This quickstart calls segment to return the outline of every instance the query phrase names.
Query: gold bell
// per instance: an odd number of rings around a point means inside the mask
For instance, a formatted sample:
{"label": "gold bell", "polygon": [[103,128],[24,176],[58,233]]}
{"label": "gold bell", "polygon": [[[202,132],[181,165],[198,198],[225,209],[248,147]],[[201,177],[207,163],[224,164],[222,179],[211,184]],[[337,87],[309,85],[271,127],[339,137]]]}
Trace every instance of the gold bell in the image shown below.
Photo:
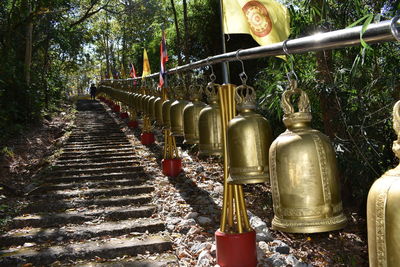
{"label": "gold bell", "polygon": [[182,96],[184,93],[183,91],[184,87],[179,87],[180,91],[176,91],[176,95],[177,99],[171,104],[170,113],[171,134],[173,136],[183,136],[183,110],[185,107],[189,102],[183,99]]}
{"label": "gold bell", "polygon": [[218,103],[218,90],[220,89],[220,85],[213,83],[209,83],[206,88],[205,92],[208,97],[210,103],[206,107],[202,109],[199,115],[199,121],[198,125],[199,129],[199,156],[222,156],[223,154],[222,123],[219,104]]}
{"label": "gold bell", "polygon": [[155,102],[155,110],[156,124],[161,127],[163,126],[163,118],[162,107],[163,101],[161,97],[159,97]]}
{"label": "gold bell", "polygon": [[152,121],[153,120],[151,108],[152,104],[152,102],[157,98],[153,95],[152,95],[147,99],[146,108],[146,113],[150,121]]}
{"label": "gold bell", "polygon": [[[368,195],[367,206],[368,249],[369,251],[369,267],[375,267],[381,266],[390,267],[395,267],[399,266],[400,260],[400,214],[399,210],[400,196],[400,164],[397,167],[388,171],[382,175],[379,179],[375,181],[370,190]],[[397,139],[393,143],[392,149],[398,159],[400,156],[400,100],[395,105],[393,111],[393,127],[397,135]]]}
{"label": "gold bell", "polygon": [[148,106],[148,101],[151,96],[147,94],[142,98],[142,112],[146,115],[148,115],[147,104]]}
{"label": "gold bell", "polygon": [[155,95],[152,101],[150,101],[149,112],[149,118],[153,121],[157,120],[156,119],[156,103],[158,99],[162,100],[161,99],[159,96]]}
{"label": "gold bell", "polygon": [[[329,138],[320,132],[310,127],[312,117],[309,99],[306,93],[297,88],[295,81],[291,89],[283,93],[281,102],[284,113],[283,121],[287,129],[272,144],[269,152],[271,184],[274,210],[275,215],[272,224],[272,228],[283,232],[300,233],[308,233],[323,232],[341,229],[346,225],[346,218],[343,213],[335,154]],[[298,112],[294,112],[290,99],[293,94],[300,94],[298,105]]]}
{"label": "gold bell", "polygon": [[168,99],[167,100],[163,102],[162,107],[162,111],[163,129],[165,130],[169,130],[171,126],[170,121],[170,110],[171,106],[174,101],[175,100]]}
{"label": "gold bell", "polygon": [[207,105],[199,100],[201,93],[200,91],[196,91],[196,87],[192,85],[189,89],[190,94],[192,97],[192,102],[189,102],[185,107],[183,111],[183,121],[184,139],[183,144],[199,144],[199,127],[198,123],[201,110]]}
{"label": "gold bell", "polygon": [[269,180],[269,170],[268,153],[272,140],[272,131],[267,119],[254,112],[255,108],[256,96],[254,88],[246,85],[243,85],[236,88],[236,98],[237,108],[240,113],[230,121],[228,125],[227,136],[228,156],[230,165],[228,182],[234,184],[244,184],[263,183]]}

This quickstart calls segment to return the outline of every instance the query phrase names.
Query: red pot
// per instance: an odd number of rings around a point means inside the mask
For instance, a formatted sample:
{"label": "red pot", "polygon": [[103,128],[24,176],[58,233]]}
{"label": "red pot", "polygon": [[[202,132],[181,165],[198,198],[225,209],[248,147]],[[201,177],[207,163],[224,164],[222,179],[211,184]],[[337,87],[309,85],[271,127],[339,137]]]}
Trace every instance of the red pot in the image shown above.
{"label": "red pot", "polygon": [[121,119],[125,119],[129,117],[127,112],[122,112],[121,114],[120,112],[120,117]]}
{"label": "red pot", "polygon": [[174,177],[178,176],[178,175],[182,170],[182,160],[179,158],[175,158],[173,159],[163,159],[162,162],[162,173],[167,176]]}
{"label": "red pot", "polygon": [[118,105],[114,105],[113,110],[114,112],[119,113],[120,111],[120,106]]}
{"label": "red pot", "polygon": [[144,145],[149,145],[153,143],[154,143],[155,139],[155,138],[153,133],[147,133],[145,132],[141,134],[141,143]]}
{"label": "red pot", "polygon": [[135,119],[135,121],[129,121],[128,123],[128,127],[133,128],[137,128],[138,127],[138,123]]}
{"label": "red pot", "polygon": [[216,244],[217,263],[222,267],[256,267],[257,265],[256,236],[255,231],[248,232],[239,234],[231,234],[220,232],[218,229],[215,234]]}

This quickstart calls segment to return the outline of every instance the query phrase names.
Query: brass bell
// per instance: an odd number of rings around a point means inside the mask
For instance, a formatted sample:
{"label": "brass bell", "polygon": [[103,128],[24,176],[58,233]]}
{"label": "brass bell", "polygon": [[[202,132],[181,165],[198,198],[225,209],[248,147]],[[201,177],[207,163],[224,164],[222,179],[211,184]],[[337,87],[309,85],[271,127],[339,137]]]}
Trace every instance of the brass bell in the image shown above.
{"label": "brass bell", "polygon": [[199,129],[199,156],[223,156],[223,148],[222,123],[219,104],[218,103],[218,90],[220,89],[220,85],[213,83],[209,83],[206,88],[205,91],[206,94],[210,103],[206,107],[202,109],[199,115],[199,121],[198,125]]}
{"label": "brass bell", "polygon": [[176,96],[177,100],[176,100],[171,104],[170,113],[171,135],[174,136],[183,136],[183,110],[185,107],[189,102],[183,99],[182,96],[184,93],[184,87],[179,87],[179,88],[176,92]]}
{"label": "brass bell", "polygon": [[148,101],[151,96],[151,95],[146,94],[142,99],[142,111],[145,115],[149,114],[147,112],[147,107]]}
{"label": "brass bell", "polygon": [[152,121],[151,114],[151,103],[157,98],[153,95],[149,95],[151,96],[148,99],[147,97],[146,109],[146,113],[147,115],[150,120],[151,121]]}
{"label": "brass bell", "polygon": [[139,92],[137,99],[137,104],[139,113],[140,112],[142,112],[142,106],[141,108],[142,98],[146,95],[144,95],[140,93]]}
{"label": "brass bell", "polygon": [[190,94],[192,97],[192,102],[189,102],[185,107],[183,111],[183,121],[184,139],[183,144],[199,144],[199,124],[198,126],[199,117],[201,110],[207,105],[199,100],[202,91],[196,91],[196,86],[191,86],[189,89]]}
{"label": "brass bell", "polygon": [[161,97],[159,97],[155,102],[155,110],[156,124],[161,127],[163,126],[163,120],[162,105],[164,101],[163,101]]}
{"label": "brass bell", "polygon": [[[275,215],[272,222],[272,228],[283,232],[300,233],[308,233],[323,232],[341,229],[346,225],[346,218],[343,212],[335,153],[328,137],[320,132],[310,127],[312,117],[309,99],[305,92],[297,88],[296,82],[292,82],[292,89],[283,92],[281,104],[284,112],[283,121],[287,129],[272,144],[269,152],[271,184],[274,210]],[[298,112],[295,112],[289,98],[295,94],[299,94]]]}
{"label": "brass bell", "polygon": [[156,120],[155,105],[156,101],[161,98],[155,95],[153,99],[151,101],[150,99],[149,108],[149,117],[151,121],[155,121]]}
{"label": "brass bell", "polygon": [[162,107],[162,111],[163,125],[163,129],[165,130],[169,130],[171,126],[170,121],[170,110],[171,106],[174,101],[175,100],[168,99],[167,100],[163,102]]}
{"label": "brass bell", "polygon": [[[377,180],[374,183],[369,191],[367,203],[367,219],[368,239],[369,261],[369,267],[375,267],[381,266],[390,267],[394,267],[399,266],[400,260],[400,215],[399,211],[400,195],[400,164],[397,167],[386,172]],[[397,139],[393,143],[392,149],[398,159],[400,156],[400,100],[395,105],[393,111],[393,127],[397,135]]]}
{"label": "brass bell", "polygon": [[229,175],[228,182],[234,184],[244,184],[263,183],[269,180],[269,169],[268,152],[273,139],[271,127],[267,119],[254,112],[255,108],[256,96],[255,91],[251,86],[243,85],[236,88],[236,103],[239,114],[229,122],[227,132],[227,140],[229,164]]}

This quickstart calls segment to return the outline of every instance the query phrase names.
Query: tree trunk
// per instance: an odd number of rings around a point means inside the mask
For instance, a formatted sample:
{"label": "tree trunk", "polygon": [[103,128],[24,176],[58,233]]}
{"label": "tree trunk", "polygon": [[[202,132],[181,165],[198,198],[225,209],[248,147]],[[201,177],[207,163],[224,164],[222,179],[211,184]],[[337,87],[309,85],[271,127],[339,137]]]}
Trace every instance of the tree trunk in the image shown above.
{"label": "tree trunk", "polygon": [[178,65],[184,65],[182,64],[181,51],[181,39],[180,35],[179,26],[178,22],[176,9],[175,7],[174,0],[171,0],[171,4],[173,12],[175,25],[177,40],[177,45],[178,51],[175,51],[178,53],[176,53],[178,57]]}
{"label": "tree trunk", "polygon": [[[29,86],[30,84],[31,76],[31,70],[32,50],[32,42],[33,26],[33,22],[29,21],[26,28],[25,43],[25,52],[24,71],[26,84]],[[30,1],[27,1],[27,2],[28,17],[32,10]]]}
{"label": "tree trunk", "polygon": [[45,104],[45,108],[48,109],[49,107],[49,90],[46,75],[48,71],[49,65],[49,58],[50,36],[47,35],[46,40],[45,49],[45,53],[43,66],[42,71],[42,82],[44,86],[44,90],[45,98],[44,100]]}
{"label": "tree trunk", "polygon": [[[343,138],[345,135],[345,131],[339,122],[341,121],[340,110],[339,104],[336,99],[336,94],[332,91],[336,89],[334,83],[333,72],[334,66],[333,62],[332,51],[331,50],[327,51],[320,51],[316,52],[317,70],[317,74],[318,82],[324,85],[322,88],[329,88],[332,90],[321,90],[319,97],[320,103],[320,107],[322,114],[323,123],[324,127],[324,133],[332,139],[338,136]],[[321,16],[314,17],[314,25],[320,25],[325,15],[326,9],[323,8],[324,0],[313,0],[313,5],[318,7],[321,11]]]}
{"label": "tree trunk", "polygon": [[185,64],[188,64],[190,60],[189,59],[189,41],[188,43],[189,35],[188,24],[187,5],[187,1],[185,0],[183,0],[183,15],[184,21],[183,19],[184,25],[184,50],[185,60]]}

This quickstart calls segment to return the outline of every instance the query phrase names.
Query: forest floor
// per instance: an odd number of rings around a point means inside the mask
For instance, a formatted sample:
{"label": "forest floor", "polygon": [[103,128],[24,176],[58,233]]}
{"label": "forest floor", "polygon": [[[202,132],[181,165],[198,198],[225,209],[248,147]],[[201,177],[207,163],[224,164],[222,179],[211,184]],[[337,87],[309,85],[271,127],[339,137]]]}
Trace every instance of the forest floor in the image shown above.
{"label": "forest floor", "polygon": [[[155,177],[160,185],[159,189],[154,193],[155,198],[154,203],[160,206],[159,215],[163,216],[174,240],[176,255],[182,262],[182,266],[203,266],[202,259],[211,266],[215,264],[215,244],[213,234],[218,227],[221,198],[222,165],[220,161],[216,159],[200,160],[193,150],[183,150],[182,155],[184,167],[184,172],[175,179],[163,177],[159,169],[162,152],[161,144],[148,147],[141,146],[139,141],[140,129],[131,130],[125,127],[125,131],[133,138],[133,143],[141,147],[138,153],[142,155],[143,166],[147,166],[147,171]],[[290,266],[289,261],[294,266],[306,266],[310,264],[314,266],[368,266],[366,227],[365,218],[361,217],[355,210],[344,203],[348,224],[343,230],[316,234],[289,234],[269,229],[273,216],[271,190],[268,184],[244,186],[247,205],[252,217],[261,219],[268,227],[268,236],[259,242],[259,260],[263,266]],[[25,205],[24,194],[34,184],[36,175],[51,163],[52,159],[57,156],[57,151],[68,137],[69,129],[73,123],[74,113],[72,106],[65,105],[57,115],[41,123],[22,135],[11,140],[2,146],[2,154],[0,160],[0,222],[2,226],[16,214],[19,208]],[[282,257],[277,257],[277,247],[290,247],[288,252],[281,251]],[[162,142],[161,132],[156,130],[157,139]],[[195,218],[195,224],[188,230],[186,223],[192,223]],[[203,206],[213,203],[207,211],[202,210]],[[288,255],[294,255],[295,260],[288,260]],[[183,191],[192,188],[190,193]],[[298,263],[308,263],[303,265]]]}

